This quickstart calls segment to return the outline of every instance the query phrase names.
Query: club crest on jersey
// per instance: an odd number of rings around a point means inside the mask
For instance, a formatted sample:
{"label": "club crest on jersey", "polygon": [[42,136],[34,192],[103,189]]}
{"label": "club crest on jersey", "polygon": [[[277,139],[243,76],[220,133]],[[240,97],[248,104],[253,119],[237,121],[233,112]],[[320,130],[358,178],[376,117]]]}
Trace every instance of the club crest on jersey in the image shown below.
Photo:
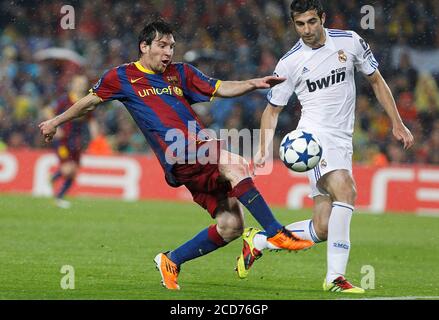
{"label": "club crest on jersey", "polygon": [[308,68],[304,67],[302,71],[302,75],[310,71]]}
{"label": "club crest on jersey", "polygon": [[339,50],[338,53],[338,58],[340,62],[345,63],[346,63],[347,59],[347,55],[345,54],[343,50]]}
{"label": "club crest on jersey", "polygon": [[182,89],[176,86],[173,87],[174,93],[178,96],[183,96],[183,92]]}
{"label": "club crest on jersey", "polygon": [[167,76],[167,82],[170,83],[170,84],[175,86],[178,85],[178,80],[177,76]]}
{"label": "club crest on jersey", "polygon": [[342,67],[342,68],[335,69],[331,71],[331,74],[323,78],[316,81],[305,80],[310,93],[314,92],[318,89],[322,89],[327,88],[331,85],[332,85],[345,81],[346,75],[346,67]]}

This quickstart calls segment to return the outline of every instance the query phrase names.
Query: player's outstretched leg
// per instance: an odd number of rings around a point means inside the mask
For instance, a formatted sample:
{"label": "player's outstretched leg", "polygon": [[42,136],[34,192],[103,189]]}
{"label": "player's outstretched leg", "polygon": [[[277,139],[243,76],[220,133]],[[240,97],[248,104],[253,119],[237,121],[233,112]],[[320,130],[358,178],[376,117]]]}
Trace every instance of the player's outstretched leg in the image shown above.
{"label": "player's outstretched leg", "polygon": [[[301,239],[311,241],[317,244],[327,240],[328,222],[332,207],[332,202],[328,196],[314,196],[313,218],[289,224],[285,228]],[[237,271],[240,278],[244,278],[248,275],[250,267],[252,267],[256,258],[256,254],[254,255],[253,259],[248,258],[248,253],[254,253],[263,252],[263,250],[278,250],[278,247],[267,241],[267,236],[265,232],[260,230],[249,233],[244,232],[243,237],[245,243],[242,252],[238,259]],[[256,249],[248,252],[245,242],[246,243],[250,244]],[[247,261],[252,261],[251,264],[245,262]],[[244,259],[246,256],[247,260]]]}
{"label": "player's outstretched leg", "polygon": [[[241,253],[237,260],[237,265],[236,270],[240,279],[247,278],[250,269],[255,261],[261,257],[263,251],[267,249],[272,250],[277,250],[282,249],[268,240],[266,233],[262,230],[255,228],[245,228],[243,235],[243,248]],[[292,234],[298,238],[316,243],[323,242],[318,237],[314,228],[313,221],[311,219],[293,223],[285,227]],[[305,248],[303,249],[305,250],[311,247]]]}
{"label": "player's outstretched leg", "polygon": [[232,191],[231,196],[236,196],[239,200],[249,211],[264,229],[267,237],[267,241],[274,246],[281,249],[292,250],[301,250],[312,246],[314,242],[310,240],[306,240],[302,239],[282,226],[274,217],[271,211],[262,196],[256,188],[251,178],[246,178],[238,183]]}
{"label": "player's outstretched leg", "polygon": [[304,240],[287,230],[276,220],[264,199],[257,189],[250,175],[248,164],[245,159],[235,154],[222,150],[221,152],[219,169],[223,177],[231,183],[232,189],[228,196],[232,197],[236,197],[248,210],[264,229],[266,233],[268,241],[279,248],[290,250],[300,250],[313,246],[314,241]]}

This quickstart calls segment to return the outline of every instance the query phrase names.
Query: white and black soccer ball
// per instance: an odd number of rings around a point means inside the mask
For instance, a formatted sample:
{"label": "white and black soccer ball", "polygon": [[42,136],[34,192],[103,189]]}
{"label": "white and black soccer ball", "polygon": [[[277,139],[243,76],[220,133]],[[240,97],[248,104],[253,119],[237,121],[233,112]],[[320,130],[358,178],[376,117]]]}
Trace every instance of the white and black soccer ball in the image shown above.
{"label": "white and black soccer ball", "polygon": [[286,166],[290,169],[297,172],[305,172],[315,167],[320,161],[322,154],[322,149],[320,141],[312,133],[301,130],[294,130],[287,134],[281,141],[279,154],[281,159]]}

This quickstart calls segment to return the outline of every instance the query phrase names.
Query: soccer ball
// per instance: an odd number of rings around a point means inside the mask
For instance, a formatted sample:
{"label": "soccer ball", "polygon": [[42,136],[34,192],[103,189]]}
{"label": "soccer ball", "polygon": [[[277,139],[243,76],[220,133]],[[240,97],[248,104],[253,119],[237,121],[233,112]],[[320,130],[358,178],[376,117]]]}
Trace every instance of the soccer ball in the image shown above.
{"label": "soccer ball", "polygon": [[297,172],[305,172],[315,167],[320,161],[322,154],[322,149],[320,141],[312,133],[301,130],[293,130],[284,137],[280,145],[280,152],[279,150],[280,157],[284,164],[290,169]]}

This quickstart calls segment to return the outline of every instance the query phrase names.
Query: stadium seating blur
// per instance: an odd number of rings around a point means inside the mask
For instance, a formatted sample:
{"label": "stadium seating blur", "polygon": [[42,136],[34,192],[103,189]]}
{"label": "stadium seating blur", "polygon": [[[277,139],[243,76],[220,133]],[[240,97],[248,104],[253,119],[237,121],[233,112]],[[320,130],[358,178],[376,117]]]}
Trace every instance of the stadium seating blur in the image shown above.
{"label": "stadium seating blur", "polygon": [[[140,0],[133,3],[129,1],[72,1],[76,19],[74,30],[65,30],[60,27],[62,2],[0,1],[0,151],[9,148],[47,148],[38,133],[38,123],[46,117],[43,110],[64,93],[72,74],[83,71],[90,79],[90,87],[107,68],[138,59],[137,35],[144,22],[153,15],[160,15],[175,25],[177,45],[174,60],[191,62],[208,75],[225,80],[235,80],[271,74],[279,58],[294,45],[298,39],[289,20],[289,0],[227,0],[205,1],[188,0],[168,1]],[[383,109],[379,106],[367,81],[359,75],[357,83],[357,104],[355,144],[354,160],[358,163],[377,165],[391,163],[422,163],[439,164],[439,2],[433,0],[415,1],[373,1],[376,17],[375,30],[363,30],[360,24],[362,16],[360,9],[367,1],[353,0],[330,1],[326,6],[328,28],[355,30],[368,41],[380,65],[380,70],[391,88],[402,117],[413,133],[417,144],[409,153],[402,152],[401,145],[392,138],[390,125]],[[195,106],[196,110],[206,125],[216,130],[223,128],[258,128],[261,115],[266,105],[265,91],[258,91],[243,98],[229,99],[215,99],[211,106]],[[112,102],[98,108],[95,113],[104,136],[114,152],[142,153],[151,151],[119,102]],[[34,54],[49,47],[60,47],[72,50],[84,58],[85,65],[58,61],[37,61]],[[276,137],[277,144],[283,135],[294,128],[300,114],[300,107],[293,97],[281,116]]]}

